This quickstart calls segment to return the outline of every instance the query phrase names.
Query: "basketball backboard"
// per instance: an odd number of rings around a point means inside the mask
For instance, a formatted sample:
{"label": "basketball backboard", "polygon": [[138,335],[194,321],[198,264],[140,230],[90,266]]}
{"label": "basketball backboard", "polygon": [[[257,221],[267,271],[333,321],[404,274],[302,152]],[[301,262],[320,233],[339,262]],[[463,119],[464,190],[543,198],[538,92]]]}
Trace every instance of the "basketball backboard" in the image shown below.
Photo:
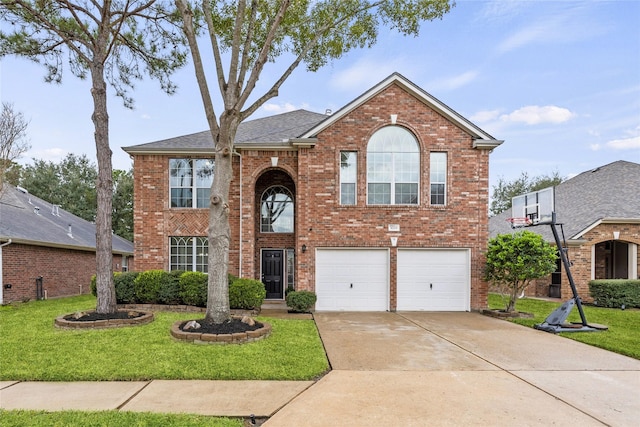
{"label": "basketball backboard", "polygon": [[552,222],[552,214],[554,211],[555,194],[554,187],[547,187],[547,188],[517,196],[512,198],[512,209],[511,216],[514,218],[526,218],[530,220],[530,225],[546,224]]}

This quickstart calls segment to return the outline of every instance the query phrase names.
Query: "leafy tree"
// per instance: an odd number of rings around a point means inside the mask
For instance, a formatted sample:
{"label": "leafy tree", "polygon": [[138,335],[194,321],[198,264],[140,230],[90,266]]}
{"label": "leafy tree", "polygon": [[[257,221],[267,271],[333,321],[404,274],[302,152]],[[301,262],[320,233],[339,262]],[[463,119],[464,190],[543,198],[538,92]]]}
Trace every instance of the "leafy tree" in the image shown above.
{"label": "leafy tree", "polygon": [[13,105],[9,103],[3,103],[0,115],[0,190],[2,189],[3,183],[6,175],[11,173],[15,179],[16,166],[15,161],[30,148],[26,136],[26,130],[28,126],[28,121],[26,121],[22,113],[14,111]]}
{"label": "leafy tree", "polygon": [[543,240],[542,236],[527,230],[511,234],[501,234],[489,240],[484,275],[484,279],[494,285],[507,301],[505,312],[515,312],[515,305],[518,297],[534,279],[542,278],[552,273],[556,268],[556,248]]}
{"label": "leafy tree", "polygon": [[132,171],[113,170],[113,208],[112,223],[115,234],[131,241],[133,240],[133,176]]}
{"label": "leafy tree", "polygon": [[93,110],[94,135],[98,165],[96,230],[97,312],[105,314],[116,312],[116,301],[112,270],[112,154],[109,142],[109,122],[107,104],[107,83],[111,85],[127,107],[131,107],[133,100],[127,95],[135,80],[141,79],[144,72],[159,80],[163,89],[170,94],[175,89],[168,77],[173,71],[184,64],[186,56],[182,49],[182,37],[168,23],[172,16],[165,8],[166,2],[151,0],[107,0],[100,2],[92,0],[0,0],[0,19],[8,23],[10,30],[0,32],[0,56],[15,54],[44,65],[47,70],[46,81],[60,83],[65,62],[72,74],[82,79],[90,78]]}
{"label": "leafy tree", "polygon": [[520,176],[514,180],[509,182],[505,181],[504,178],[500,177],[497,185],[493,185],[493,191],[490,209],[490,215],[497,215],[511,208],[513,197],[560,184],[563,180],[557,170],[550,175],[542,175],[530,178],[527,172],[522,172]]}
{"label": "leafy tree", "polygon": [[[174,0],[182,18],[184,33],[188,41],[206,116],[215,147],[215,172],[210,194],[209,247],[208,269],[209,277],[206,319],[214,323],[222,323],[230,317],[227,277],[230,237],[229,216],[229,191],[232,174],[232,160],[233,144],[239,124],[270,99],[276,97],[281,86],[301,63],[305,63],[307,70],[314,71],[356,48],[371,47],[376,41],[380,27],[384,25],[405,35],[418,35],[422,22],[439,18],[449,11],[453,2],[446,0],[334,0],[314,1],[302,0],[200,1]],[[254,95],[257,83],[263,73],[265,64],[277,61],[283,72],[272,81],[266,83],[267,90]],[[198,38],[200,29],[206,34],[214,57],[214,68],[206,70],[200,52],[202,39]],[[219,88],[222,103],[216,110],[213,102],[208,79]]]}
{"label": "leafy tree", "polygon": [[95,221],[97,208],[96,184],[97,172],[95,164],[85,155],[80,156],[69,153],[59,164],[49,161],[34,159],[33,164],[24,166],[19,184],[33,194],[53,204],[59,205],[64,209],[77,216],[91,222]]}

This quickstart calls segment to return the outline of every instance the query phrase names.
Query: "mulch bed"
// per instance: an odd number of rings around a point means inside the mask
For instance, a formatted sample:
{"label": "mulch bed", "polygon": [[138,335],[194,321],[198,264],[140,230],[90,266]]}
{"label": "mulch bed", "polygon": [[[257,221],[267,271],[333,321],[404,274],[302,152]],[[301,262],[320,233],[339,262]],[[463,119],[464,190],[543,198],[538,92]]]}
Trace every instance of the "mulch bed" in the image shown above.
{"label": "mulch bed", "polygon": [[124,319],[134,319],[143,316],[145,313],[134,311],[117,311],[114,313],[109,313],[105,314],[99,313],[95,312],[87,312],[77,318],[75,314],[65,316],[65,320],[71,321],[84,322],[97,321],[101,320]]}
{"label": "mulch bed", "polygon": [[226,334],[241,333],[256,330],[262,328],[263,324],[256,321],[254,325],[252,326],[242,322],[240,318],[233,318],[220,324],[216,324],[207,319],[196,319],[195,321],[202,326],[198,329],[183,330],[183,327],[188,321],[183,322],[180,327],[180,330],[187,332],[214,334]]}

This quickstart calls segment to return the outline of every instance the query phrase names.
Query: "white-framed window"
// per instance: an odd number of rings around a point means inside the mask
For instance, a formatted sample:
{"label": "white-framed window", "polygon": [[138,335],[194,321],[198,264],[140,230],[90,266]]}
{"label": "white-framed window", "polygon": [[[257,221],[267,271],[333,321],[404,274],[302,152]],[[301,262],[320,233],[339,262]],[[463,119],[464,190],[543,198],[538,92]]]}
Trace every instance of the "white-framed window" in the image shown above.
{"label": "white-framed window", "polygon": [[447,153],[443,152],[430,152],[430,205],[445,205],[446,203],[447,169]]}
{"label": "white-framed window", "polygon": [[414,135],[405,128],[398,126],[387,126],[377,131],[370,139],[367,148],[367,203],[374,205],[415,205],[419,203],[420,159],[419,145]]}
{"label": "white-framed window", "polygon": [[196,271],[208,273],[208,242],[207,237],[194,237],[174,236],[170,238],[170,262],[169,269],[172,271],[176,270],[187,271]]}
{"label": "white-framed window", "polygon": [[356,205],[356,193],[357,171],[357,152],[353,151],[340,151],[340,205]]}
{"label": "white-framed window", "polygon": [[294,202],[291,192],[284,186],[277,185],[268,188],[263,194],[261,198],[261,226],[260,231],[264,233],[294,233]]}
{"label": "white-framed window", "polygon": [[169,159],[170,198],[171,208],[207,208],[209,205],[210,188],[213,180],[214,168],[214,161],[211,159]]}

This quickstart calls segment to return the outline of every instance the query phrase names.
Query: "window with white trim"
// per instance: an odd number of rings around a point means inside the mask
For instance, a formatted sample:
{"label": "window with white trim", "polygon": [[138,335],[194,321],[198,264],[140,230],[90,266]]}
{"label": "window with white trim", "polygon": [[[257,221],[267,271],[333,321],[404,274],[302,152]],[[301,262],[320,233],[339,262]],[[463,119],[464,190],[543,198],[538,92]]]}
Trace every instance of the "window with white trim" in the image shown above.
{"label": "window with white trim", "polygon": [[277,185],[268,188],[263,194],[261,200],[261,227],[260,231],[264,233],[294,233],[294,202],[291,192],[284,186]]}
{"label": "window with white trim", "polygon": [[214,161],[211,159],[169,159],[170,198],[171,208],[205,208],[209,207],[209,203],[210,190],[213,179],[214,169]]}
{"label": "window with white trim", "polygon": [[170,270],[195,271],[206,273],[208,272],[208,242],[207,237],[193,237],[175,236],[170,238]]}
{"label": "window with white trim", "polygon": [[430,205],[446,205],[447,166],[447,153],[443,152],[430,152]]}
{"label": "window with white trim", "polygon": [[415,205],[419,203],[420,158],[419,145],[414,135],[405,128],[398,126],[387,126],[377,131],[370,139],[367,148],[367,203],[373,205],[377,204],[384,205]]}
{"label": "window with white trim", "polygon": [[351,151],[340,151],[340,205],[356,205],[356,192],[357,170],[357,152]]}

